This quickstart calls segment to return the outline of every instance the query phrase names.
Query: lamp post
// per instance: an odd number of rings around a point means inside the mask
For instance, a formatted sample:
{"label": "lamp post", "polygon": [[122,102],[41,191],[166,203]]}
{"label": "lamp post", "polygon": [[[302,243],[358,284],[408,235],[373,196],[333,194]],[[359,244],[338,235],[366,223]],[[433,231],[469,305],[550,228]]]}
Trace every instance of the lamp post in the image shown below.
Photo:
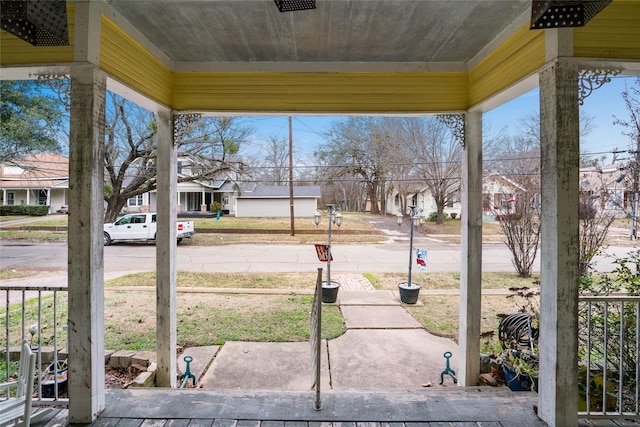
{"label": "lamp post", "polygon": [[[424,216],[421,216],[422,210],[413,205],[408,206],[410,217],[410,242],[409,253],[408,274],[408,278],[407,282],[401,282],[399,285],[400,298],[402,302],[410,304],[415,304],[419,295],[420,285],[412,283],[412,271],[413,249],[414,220],[418,220],[421,225],[424,221]],[[402,225],[404,218],[400,211],[396,216],[397,222],[399,226]]]}
{"label": "lamp post", "polygon": [[[323,302],[335,302],[335,297],[337,294],[337,288],[340,286],[333,286],[330,275],[331,255],[332,224],[336,224],[339,228],[342,225],[343,217],[341,213],[337,211],[334,204],[327,204],[328,217],[329,221],[328,226],[327,261],[327,274],[326,287],[323,283],[323,290],[324,291],[324,288],[336,288],[335,296],[325,296],[323,291],[323,296]],[[321,221],[321,215],[317,210],[314,215],[314,222],[317,227]]]}

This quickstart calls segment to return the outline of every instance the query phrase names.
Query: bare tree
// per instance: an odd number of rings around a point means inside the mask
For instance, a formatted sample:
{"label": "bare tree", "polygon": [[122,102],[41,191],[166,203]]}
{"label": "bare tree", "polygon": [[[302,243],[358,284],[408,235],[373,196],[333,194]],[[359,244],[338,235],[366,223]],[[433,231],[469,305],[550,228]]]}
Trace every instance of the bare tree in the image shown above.
{"label": "bare tree", "polygon": [[637,223],[640,186],[640,78],[637,78],[631,88],[627,88],[622,94],[622,97],[629,115],[629,119],[621,119],[614,116],[614,124],[622,126],[628,130],[622,134],[630,137],[632,144],[630,152],[633,156],[629,166],[632,178],[632,188],[631,215],[632,221],[630,234],[632,239],[637,239]]}
{"label": "bare tree", "polygon": [[[410,126],[406,121],[412,119],[394,118],[388,118],[385,123],[387,127],[387,131],[391,136],[389,143],[392,144],[390,148],[393,155],[393,161],[388,164],[389,178],[385,200],[393,193],[397,192],[399,211],[404,214],[407,212],[408,198],[417,192],[416,188],[424,188],[424,183],[415,177],[417,173],[413,151],[409,133]],[[395,214],[396,212],[391,212],[387,209],[382,212],[386,214],[390,213]]]}
{"label": "bare tree", "polygon": [[[254,148],[246,160],[247,166],[245,171],[253,179],[259,182],[271,185],[287,185],[289,180],[289,142],[283,138],[279,138],[275,136],[270,136],[267,141],[261,142],[254,142]],[[294,153],[294,169],[297,162],[295,159],[296,148],[294,143],[293,155]]]}
{"label": "bare tree", "polygon": [[[125,205],[128,199],[156,189],[157,181],[156,157],[157,153],[157,125],[156,118],[153,114],[115,94],[108,92],[109,101],[106,112],[105,161],[106,179],[104,199],[106,203],[105,221],[112,223]],[[246,141],[250,133],[250,129],[239,126],[234,118],[224,117],[202,118],[191,124],[175,139],[181,157],[190,159],[192,166],[189,174],[179,175],[178,182],[214,179],[223,173],[242,166],[236,161],[230,161],[238,151],[240,144]]]}
{"label": "bare tree", "polygon": [[630,137],[631,140],[636,142],[636,147],[640,145],[640,76],[635,81],[633,86],[623,91],[622,96],[627,110],[629,114],[629,119],[620,119],[614,116],[614,124],[622,126],[629,130],[623,134]]}
{"label": "bare tree", "polygon": [[[524,117],[520,122],[519,133],[515,136],[502,136],[500,144],[494,144],[492,153],[495,157],[489,161],[492,167],[524,189],[516,198],[514,213],[500,216],[500,225],[507,239],[506,243],[512,255],[512,263],[521,277],[530,277],[531,269],[539,247],[540,229],[538,196],[541,190],[540,171],[540,119],[538,113],[533,113]],[[603,242],[608,230],[604,212],[600,212],[597,217],[600,221],[594,221],[595,215],[581,216],[581,263],[589,263],[599,249],[595,245]],[[593,118],[583,115],[580,119],[581,135],[587,135],[593,128]],[[589,208],[594,207],[590,200]]]}
{"label": "bare tree", "polygon": [[499,223],[507,241],[505,243],[512,255],[512,262],[519,276],[525,278],[531,277],[532,266],[537,254],[540,240],[539,207],[536,194],[524,192],[516,198],[513,210],[500,216]]}
{"label": "bare tree", "polygon": [[581,192],[580,197],[580,208],[579,212],[580,228],[580,256],[579,260],[580,276],[586,275],[591,267],[592,263],[594,257],[602,253],[606,237],[610,226],[614,220],[614,216],[608,213],[603,209],[598,209],[595,203],[599,202],[601,197],[608,197],[604,192],[600,195],[587,192]]}
{"label": "bare tree", "polygon": [[494,170],[520,187],[513,196],[509,212],[502,212],[496,217],[506,238],[506,244],[512,254],[512,263],[520,277],[531,277],[531,269],[539,248],[540,238],[539,203],[538,196],[540,192],[540,158],[539,141],[535,141],[536,135],[531,136],[536,126],[526,125],[523,133],[516,136],[502,136],[500,146],[500,151],[494,152],[495,158],[491,160],[490,164]]}
{"label": "bare tree", "polygon": [[405,118],[405,125],[406,137],[415,159],[415,171],[430,191],[436,205],[437,215],[436,224],[444,224],[444,210],[447,205],[459,200],[462,146],[451,133],[444,123],[433,117],[426,118]]}
{"label": "bare tree", "polygon": [[[324,176],[328,181],[349,178],[360,181],[366,187],[366,196],[371,212],[377,214],[381,212],[379,203],[380,197],[384,192],[384,184],[388,177],[388,165],[391,161],[392,157],[390,152],[389,135],[382,124],[382,119],[373,117],[350,117],[344,120],[334,123],[328,135],[327,144],[323,146],[317,151],[316,156],[318,162],[325,165]],[[365,203],[362,209],[367,209]]]}

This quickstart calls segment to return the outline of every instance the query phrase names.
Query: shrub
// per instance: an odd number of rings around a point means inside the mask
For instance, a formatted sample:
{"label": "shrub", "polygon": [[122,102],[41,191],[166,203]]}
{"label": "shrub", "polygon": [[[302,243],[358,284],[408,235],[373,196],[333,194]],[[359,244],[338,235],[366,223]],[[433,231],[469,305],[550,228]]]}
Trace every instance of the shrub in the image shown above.
{"label": "shrub", "polygon": [[522,218],[522,214],[518,213],[511,213],[507,214],[499,214],[495,215],[496,222],[497,221],[517,221],[521,219]]}
{"label": "shrub", "polygon": [[0,216],[43,216],[47,215],[49,210],[49,206],[45,205],[7,205],[3,206],[0,206]]}
{"label": "shrub", "polygon": [[593,203],[582,203],[582,201],[579,205],[579,219],[582,220],[590,219],[591,220],[595,219],[597,211],[597,210]]}

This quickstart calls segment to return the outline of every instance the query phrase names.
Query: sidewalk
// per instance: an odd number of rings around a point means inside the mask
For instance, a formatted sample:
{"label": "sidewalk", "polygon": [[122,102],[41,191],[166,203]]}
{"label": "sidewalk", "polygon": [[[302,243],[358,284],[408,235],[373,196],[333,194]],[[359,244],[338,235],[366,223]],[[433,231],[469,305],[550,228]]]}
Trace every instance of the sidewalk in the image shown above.
{"label": "sidewalk", "polygon": [[18,219],[11,220],[7,221],[0,221],[0,229],[3,228],[8,227],[35,222],[41,221],[45,219],[49,220],[54,219],[58,217],[66,217],[66,214],[49,214],[45,216],[37,216]]}
{"label": "sidewalk", "polygon": [[[444,378],[444,385],[439,385],[441,372],[446,368],[445,352],[451,352],[453,356],[450,361],[452,370],[456,371],[458,348],[456,342],[429,334],[401,305],[396,291],[376,291],[364,276],[357,274],[335,274],[341,285],[336,302],[346,320],[346,332],[336,339],[322,341],[321,390],[399,390],[420,389],[424,386],[438,388],[454,386],[453,380],[448,374]],[[192,356],[191,371],[198,379],[198,387],[217,390],[311,390],[311,350],[308,342],[279,343],[251,342],[227,342],[222,346],[185,349],[178,362],[181,372],[185,369],[184,356]]]}

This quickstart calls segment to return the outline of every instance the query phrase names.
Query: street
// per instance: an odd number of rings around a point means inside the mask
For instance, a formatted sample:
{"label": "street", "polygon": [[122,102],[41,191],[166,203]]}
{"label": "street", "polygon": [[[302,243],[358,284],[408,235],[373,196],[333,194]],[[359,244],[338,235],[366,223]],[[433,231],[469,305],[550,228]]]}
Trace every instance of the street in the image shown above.
{"label": "street", "polygon": [[[215,246],[177,246],[177,269],[183,271],[216,272],[294,272],[314,271],[325,264],[318,260],[313,244],[298,245],[288,244],[238,244]],[[332,271],[350,273],[407,272],[409,263],[408,242],[394,241],[386,244],[340,244],[332,246]],[[67,243],[29,243],[2,241],[0,245],[0,269],[7,269],[64,272],[67,268]],[[104,275],[113,276],[134,272],[155,270],[155,244],[127,244],[123,243],[104,247]],[[461,260],[460,246],[421,238],[414,241],[414,248],[428,249],[427,272],[460,272]],[[504,244],[484,244],[482,257],[483,271],[514,271],[509,251]],[[625,255],[632,247],[607,247],[607,254]],[[600,257],[597,264],[600,271],[608,271],[613,267],[609,259]],[[537,257],[532,270],[539,271],[539,257]]]}

